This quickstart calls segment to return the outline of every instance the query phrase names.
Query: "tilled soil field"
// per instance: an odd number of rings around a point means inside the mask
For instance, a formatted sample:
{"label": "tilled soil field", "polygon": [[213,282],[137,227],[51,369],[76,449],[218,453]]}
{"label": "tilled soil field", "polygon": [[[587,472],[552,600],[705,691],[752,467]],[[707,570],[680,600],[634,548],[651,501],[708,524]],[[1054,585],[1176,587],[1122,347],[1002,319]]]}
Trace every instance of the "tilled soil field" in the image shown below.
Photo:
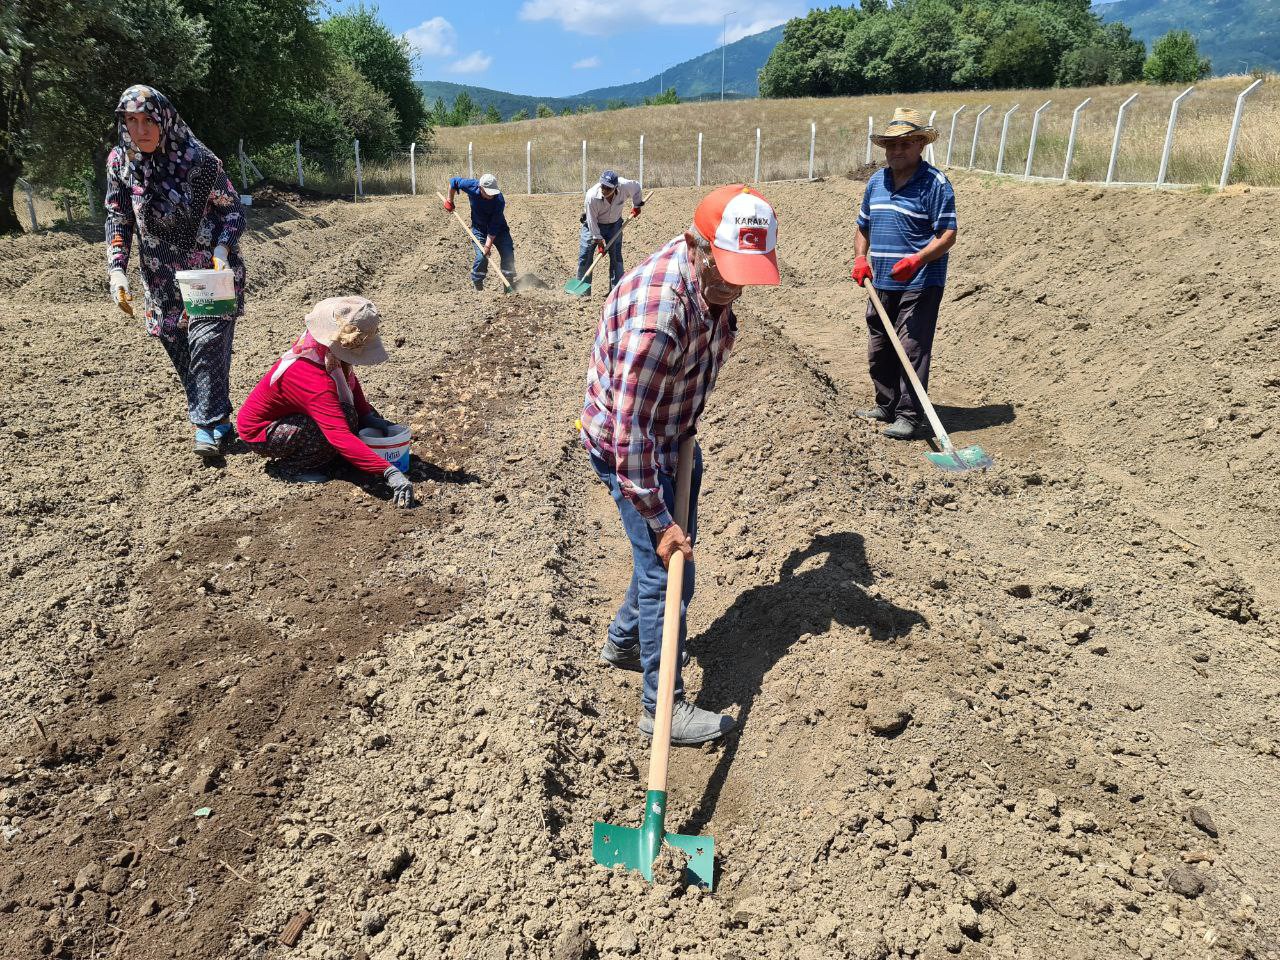
{"label": "tilled soil field", "polygon": [[[962,230],[935,351],[935,398],[960,442],[979,442],[997,458],[989,472],[949,477],[852,416],[865,399],[863,296],[846,278],[857,181],[770,185],[780,216],[784,286],[743,297],[740,340],[700,428],[706,463],[687,687],[701,705],[734,711],[742,727],[721,746],[675,753],[669,829],[716,837],[717,891],[687,889],[669,865],[654,884],[592,865],[592,822],[638,824],[649,744],[637,733],[638,678],[601,665],[596,654],[630,571],[626,539],[573,434],[599,304],[559,292],[576,259],[577,197],[510,197],[518,260],[552,287],[511,296],[469,290],[467,244],[456,224],[423,198],[334,204],[277,197],[252,211],[249,308],[238,329],[233,385],[242,398],[320,297],[359,292],[381,306],[394,359],[364,379],[382,413],[414,424],[419,508],[395,511],[383,487],[347,475],[319,488],[283,484],[245,451],[210,469],[190,457],[178,386],[158,345],[107,305],[97,237],[60,232],[0,241],[8,366],[1,419],[0,953],[5,958],[583,958],[1280,957],[1280,598],[1277,482],[1280,328],[1276,194],[1154,195],[958,178]],[[628,266],[687,224],[698,194],[669,189],[626,234]]]}

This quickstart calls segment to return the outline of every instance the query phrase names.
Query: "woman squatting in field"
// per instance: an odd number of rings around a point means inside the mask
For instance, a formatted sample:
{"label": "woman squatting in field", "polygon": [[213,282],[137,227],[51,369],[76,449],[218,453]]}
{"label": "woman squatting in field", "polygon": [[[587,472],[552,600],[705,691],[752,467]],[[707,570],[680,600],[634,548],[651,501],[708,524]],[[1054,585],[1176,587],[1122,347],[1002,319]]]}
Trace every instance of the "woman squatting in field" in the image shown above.
{"label": "woman squatting in field", "polygon": [[[120,142],[108,155],[105,228],[111,296],[123,312],[134,315],[126,271],[135,233],[139,240],[139,265],[143,283],[146,330],[159,339],[170,358],[185,391],[189,418],[195,429],[195,453],[207,459],[221,457],[231,439],[229,371],[236,318],[243,313],[245,272],[237,244],[246,224],[237,189],[230,182],[218,157],[197,139],[165,96],[153,88],[139,83],[124,91],[116,108]],[[235,312],[219,316],[187,317],[175,275],[180,269],[232,270],[236,295]]]}
{"label": "woman squatting in field", "polygon": [[382,364],[388,356],[378,333],[381,318],[374,304],[362,297],[348,296],[321,300],[305,318],[306,329],[257,384],[240,408],[236,424],[241,437],[258,455],[277,461],[282,471],[302,481],[323,482],[329,475],[321,471],[339,456],[359,469],[386,478],[396,506],[409,507],[413,502],[413,485],[402,471],[379,456],[356,433],[368,430],[388,434],[397,426],[379,415],[366,398],[352,366]]}

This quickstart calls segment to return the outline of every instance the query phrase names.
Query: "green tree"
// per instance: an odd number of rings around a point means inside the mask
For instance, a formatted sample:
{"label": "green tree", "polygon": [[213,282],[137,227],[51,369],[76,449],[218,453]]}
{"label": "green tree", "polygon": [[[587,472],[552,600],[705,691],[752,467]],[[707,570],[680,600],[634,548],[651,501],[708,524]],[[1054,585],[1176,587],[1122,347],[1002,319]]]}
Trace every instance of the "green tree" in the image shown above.
{"label": "green tree", "polygon": [[566,106],[561,109],[559,116],[571,116],[575,113],[573,107],[570,106]]}
{"label": "green tree", "polygon": [[485,113],[485,122],[491,124],[503,122],[502,121],[501,115],[495,104],[490,104]]}
{"label": "green tree", "polygon": [[1039,25],[1033,18],[1027,17],[1016,22],[1011,29],[1000,34],[988,48],[983,60],[983,67],[991,86],[1006,88],[1043,87],[1052,84],[1055,64],[1051,58],[1050,45]]}
{"label": "green tree", "polygon": [[458,93],[454,100],[449,126],[463,126],[470,125],[479,113],[479,107],[464,89]]}
{"label": "green tree", "polygon": [[1106,24],[1101,39],[1068,51],[1064,56],[1059,67],[1058,84],[1065,86],[1090,86],[1128,83],[1141,79],[1143,67],[1147,54],[1145,44],[1132,36],[1130,28],[1121,22]]}
{"label": "green tree", "polygon": [[1200,56],[1195,38],[1187,30],[1171,30],[1154,42],[1151,52],[1143,67],[1143,80],[1153,84],[1190,83],[1207,77],[1211,71],[1210,59]]}
{"label": "green tree", "polygon": [[680,103],[680,99],[674,86],[673,86],[654,96],[644,98],[644,105],[672,105]]}
{"label": "green tree", "polygon": [[608,111],[623,109],[627,107],[628,105],[627,101],[617,98],[611,98],[606,101],[605,108]]}
{"label": "green tree", "polygon": [[538,103],[536,110],[536,116],[539,118],[548,118],[554,116],[554,111],[547,105],[543,103]]}
{"label": "green tree", "polygon": [[522,108],[510,116],[510,122],[524,121],[529,119],[528,109]]}
{"label": "green tree", "polygon": [[350,62],[369,83],[386,95],[398,118],[398,138],[400,146],[407,147],[411,141],[423,139],[422,132],[427,122],[427,111],[420,89],[412,80],[417,55],[405,39],[396,35],[379,19],[377,7],[360,4],[353,9],[332,16],[322,23],[320,30],[332,49]]}

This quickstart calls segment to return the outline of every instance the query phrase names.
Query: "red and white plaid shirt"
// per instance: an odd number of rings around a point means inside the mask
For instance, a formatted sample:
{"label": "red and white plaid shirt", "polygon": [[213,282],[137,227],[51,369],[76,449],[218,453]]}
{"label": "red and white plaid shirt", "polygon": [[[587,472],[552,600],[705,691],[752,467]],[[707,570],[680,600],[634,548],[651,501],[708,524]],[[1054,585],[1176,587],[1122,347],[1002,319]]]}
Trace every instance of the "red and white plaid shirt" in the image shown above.
{"label": "red and white plaid shirt", "polygon": [[674,522],[662,499],[658,472],[675,473],[680,438],[693,433],[708,396],[736,338],[736,322],[731,309],[711,308],[702,297],[697,278],[692,273],[688,245],[683,236],[675,238],[626,275],[607,298],[593,348],[582,416],[582,437],[587,450],[615,468],[622,491],[656,532]]}

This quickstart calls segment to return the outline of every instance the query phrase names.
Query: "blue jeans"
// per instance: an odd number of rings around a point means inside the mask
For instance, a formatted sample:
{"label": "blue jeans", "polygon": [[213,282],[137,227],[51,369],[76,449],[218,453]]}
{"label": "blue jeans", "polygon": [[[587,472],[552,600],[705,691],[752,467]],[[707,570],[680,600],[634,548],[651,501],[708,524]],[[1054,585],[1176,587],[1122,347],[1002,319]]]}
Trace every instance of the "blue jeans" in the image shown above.
{"label": "blue jeans", "polygon": [[[592,454],[590,458],[595,471],[608,488],[619,510],[623,526],[632,548],[633,572],[626,594],[608,630],[609,639],[618,647],[629,650],[639,643],[643,675],[642,704],[651,713],[655,712],[667,581],[667,572],[656,551],[658,537],[631,502],[623,496],[613,465]],[[676,700],[681,699],[684,691],[680,667],[687,633],[686,612],[695,588],[695,564],[686,564],[683,581],[679,649],[676,662]],[[702,458],[700,448],[695,443],[695,458],[691,481],[688,534],[696,541],[698,497],[702,475]],[[675,476],[660,474],[663,499],[669,511],[675,511]]]}
{"label": "blue jeans", "polygon": [[[595,242],[584,224],[580,231],[580,247],[577,276],[581,280],[590,267],[596,252]],[[623,276],[622,240],[620,238],[608,251],[610,287],[616,286]],[[620,220],[611,224],[599,224],[601,235],[607,245],[621,230],[624,221]],[[598,266],[592,274],[593,279],[601,274]]]}
{"label": "blue jeans", "polygon": [[[494,247],[500,257],[500,269],[510,283],[514,283],[516,274],[513,239],[508,228],[494,237]],[[470,277],[475,282],[483,283],[487,275],[488,263],[479,250],[475,248],[475,258]],[[487,237],[482,231],[473,228],[471,232],[481,246],[486,243]]]}

